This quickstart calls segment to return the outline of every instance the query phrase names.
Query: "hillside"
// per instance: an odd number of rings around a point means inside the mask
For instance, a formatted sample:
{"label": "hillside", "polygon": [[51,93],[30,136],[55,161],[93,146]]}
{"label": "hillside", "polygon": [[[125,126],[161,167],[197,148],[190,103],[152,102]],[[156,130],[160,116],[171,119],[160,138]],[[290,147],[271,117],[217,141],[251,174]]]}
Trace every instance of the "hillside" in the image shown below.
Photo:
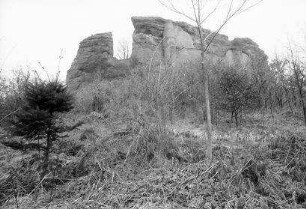
{"label": "hillside", "polygon": [[[215,161],[211,164],[206,164],[203,142],[203,126],[188,118],[168,126],[168,132],[161,136],[155,128],[145,129],[143,133],[136,134],[124,129],[120,131],[118,127],[114,130],[107,128],[105,119],[101,119],[100,114],[95,113],[88,115],[70,114],[64,116],[67,121],[83,120],[87,122],[78,130],[73,132],[61,147],[61,153],[58,158],[64,167],[62,175],[71,178],[66,184],[59,183],[55,188],[42,191],[36,200],[31,195],[21,196],[17,199],[19,208],[168,208],[229,208],[234,207],[243,208],[284,208],[289,207],[304,208],[306,196],[305,183],[305,138],[306,129],[302,125],[301,120],[295,116],[285,113],[274,114],[269,116],[257,113],[248,115],[241,126],[237,128],[225,121],[221,121],[215,128],[214,132],[215,140],[213,152]],[[18,166],[17,162],[21,160],[18,152],[2,147],[1,167],[5,174],[5,168]],[[13,199],[4,204],[4,208],[15,208],[17,202]],[[31,174],[21,173],[19,177],[22,183],[26,183],[22,179]]]}
{"label": "hillside", "polygon": [[[226,35],[213,33],[205,29],[200,30],[189,24],[156,17],[131,17],[134,28],[132,56],[122,60],[114,57],[112,33],[101,33],[90,36],[80,42],[77,54],[67,73],[66,85],[57,79],[42,80],[37,73],[20,74],[13,80],[0,79],[0,145],[0,208],[7,208],[139,208],[144,209],[167,208],[195,208],[216,209],[271,208],[275,209],[306,208],[306,98],[305,61],[291,50],[291,56],[284,59],[275,58],[268,64],[268,58],[256,43],[248,38],[237,38],[230,41]],[[198,33],[205,35],[209,47],[203,52]],[[213,132],[210,138],[210,125]]]}

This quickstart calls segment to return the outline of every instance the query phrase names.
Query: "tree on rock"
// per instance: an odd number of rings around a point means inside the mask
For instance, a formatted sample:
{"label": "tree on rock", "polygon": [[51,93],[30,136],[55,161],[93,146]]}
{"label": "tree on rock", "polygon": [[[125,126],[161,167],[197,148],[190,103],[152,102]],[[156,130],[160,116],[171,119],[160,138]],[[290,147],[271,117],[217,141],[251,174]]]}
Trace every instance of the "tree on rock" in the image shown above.
{"label": "tree on rock", "polygon": [[48,173],[50,154],[52,150],[53,143],[60,138],[60,134],[68,129],[58,122],[58,113],[67,112],[73,108],[73,98],[67,91],[64,85],[57,81],[52,81],[46,82],[37,80],[34,82],[30,82],[25,86],[24,93],[24,98],[21,110],[15,113],[9,122],[11,125],[9,130],[13,135],[23,137],[24,140],[20,143],[19,149],[25,150],[26,149],[38,150],[43,152],[41,179]]}

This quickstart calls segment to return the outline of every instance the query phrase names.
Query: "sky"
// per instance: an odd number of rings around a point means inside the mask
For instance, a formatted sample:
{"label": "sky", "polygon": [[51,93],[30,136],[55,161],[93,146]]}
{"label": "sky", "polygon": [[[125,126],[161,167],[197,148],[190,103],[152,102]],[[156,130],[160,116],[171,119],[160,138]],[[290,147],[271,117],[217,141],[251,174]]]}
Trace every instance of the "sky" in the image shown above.
{"label": "sky", "polygon": [[[60,78],[64,80],[78,49],[79,42],[89,36],[98,33],[113,32],[115,54],[118,47],[118,43],[123,40],[132,41],[133,26],[130,19],[133,16],[158,16],[169,19],[189,22],[185,18],[170,11],[160,4],[159,0],[0,0],[0,67],[6,75],[10,76],[12,71],[19,68],[28,69],[44,67],[45,74],[55,75],[59,68],[61,70]],[[306,0],[264,0],[258,5],[235,17],[220,33],[228,35],[230,39],[237,37],[248,37],[256,41],[271,59],[276,53],[283,53],[287,40],[300,41],[302,36],[306,36]],[[218,23],[218,15],[202,26],[214,31]],[[182,0],[174,0],[179,3]]]}

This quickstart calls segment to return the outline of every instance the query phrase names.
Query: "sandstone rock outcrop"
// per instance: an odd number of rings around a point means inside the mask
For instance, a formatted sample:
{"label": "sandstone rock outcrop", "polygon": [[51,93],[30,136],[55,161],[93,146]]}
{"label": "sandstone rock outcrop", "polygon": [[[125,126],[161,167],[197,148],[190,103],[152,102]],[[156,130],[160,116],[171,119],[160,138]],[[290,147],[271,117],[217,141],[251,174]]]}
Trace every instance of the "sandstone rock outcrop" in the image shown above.
{"label": "sandstone rock outcrop", "polygon": [[[132,58],[136,60],[140,63],[146,63],[149,61],[158,61],[162,60],[178,65],[188,62],[196,62],[201,59],[200,40],[198,33],[197,28],[184,22],[177,22],[157,17],[132,17],[132,21],[135,28],[133,35],[133,45]],[[230,41],[227,36],[221,34],[217,34],[208,49],[205,55],[207,59],[215,62],[221,60],[231,65],[235,64],[248,65],[254,60],[260,58],[263,60],[267,61],[267,57],[264,52],[260,49],[256,43],[249,39],[244,39],[238,38]],[[212,33],[211,31],[203,29],[204,38],[205,37]]]}
{"label": "sandstone rock outcrop", "polygon": [[111,33],[101,33],[89,37],[80,42],[79,48],[76,57],[67,73],[67,83],[69,90],[73,92],[82,87],[82,86],[95,81],[125,77],[128,72],[129,64],[129,60],[119,60],[113,57],[113,39]]}
{"label": "sandstone rock outcrop", "polygon": [[[132,22],[134,26],[132,55],[130,60],[119,60],[113,57],[113,41],[111,33],[96,34],[85,39],[80,43],[79,49],[70,69],[67,74],[67,81],[68,87],[71,91],[75,91],[85,85],[97,81],[108,80],[125,77],[129,72],[130,64],[131,59],[134,63],[142,64],[155,63],[171,63],[171,65],[181,65],[187,62],[199,63],[201,56],[200,45],[200,41],[197,28],[189,24],[182,22],[177,22],[157,17],[132,17]],[[231,41],[225,35],[217,34],[205,54],[208,61],[217,62],[221,61],[229,65],[240,64],[246,66],[250,65],[254,66],[254,63],[259,61],[267,66],[267,57],[255,42],[247,38],[237,38]],[[203,33],[205,37],[212,33],[211,31],[203,29]]]}

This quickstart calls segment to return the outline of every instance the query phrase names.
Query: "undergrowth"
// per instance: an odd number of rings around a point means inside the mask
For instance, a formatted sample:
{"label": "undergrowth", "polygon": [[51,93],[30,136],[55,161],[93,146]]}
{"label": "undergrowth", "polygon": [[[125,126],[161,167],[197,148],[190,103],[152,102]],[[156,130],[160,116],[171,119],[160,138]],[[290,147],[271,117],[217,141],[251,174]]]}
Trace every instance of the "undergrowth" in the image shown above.
{"label": "undergrowth", "polygon": [[[86,158],[82,169],[87,169],[87,173],[63,185],[59,185],[56,190],[48,191],[35,202],[27,196],[20,200],[20,207],[27,208],[33,207],[82,208],[217,208],[306,208],[306,142],[302,135],[289,133],[279,135],[270,139],[267,144],[255,144],[247,141],[241,142],[241,146],[235,147],[216,145],[213,150],[215,160],[210,164],[205,164],[205,156],[200,143],[187,137],[181,141],[176,140],[175,135],[169,131],[163,130],[156,126],[150,126],[137,133],[128,133],[103,140],[90,147],[84,148],[82,158]],[[115,149],[113,145],[128,138],[130,138],[129,145],[125,150]],[[13,200],[6,202],[7,207],[15,205]]]}
{"label": "undergrowth", "polygon": [[[82,120],[85,124],[63,141],[55,142],[54,153],[51,157],[52,171],[43,181],[38,181],[37,164],[30,164],[37,153],[31,153],[16,163],[8,163],[3,166],[5,177],[0,178],[0,205],[5,208],[177,208],[306,208],[306,142],[304,133],[291,129],[301,127],[296,125],[288,126],[287,119],[281,120],[277,118],[265,116],[265,122],[260,115],[252,115],[252,120],[246,117],[242,127],[227,127],[225,122],[219,121],[215,128],[223,127],[225,134],[216,135],[216,143],[213,149],[214,161],[210,164],[206,163],[204,136],[200,137],[187,132],[178,134],[169,128],[167,122],[175,120],[176,115],[184,115],[188,108],[194,111],[198,119],[204,120],[204,115],[200,114],[202,106],[197,104],[203,104],[200,88],[193,88],[196,84],[200,87],[201,83],[197,75],[188,75],[180,76],[171,71],[157,69],[144,75],[136,73],[124,82],[109,82],[99,86],[94,85],[86,87],[76,95],[76,111],[72,115],[87,113]],[[75,117],[72,123],[79,120]]]}

